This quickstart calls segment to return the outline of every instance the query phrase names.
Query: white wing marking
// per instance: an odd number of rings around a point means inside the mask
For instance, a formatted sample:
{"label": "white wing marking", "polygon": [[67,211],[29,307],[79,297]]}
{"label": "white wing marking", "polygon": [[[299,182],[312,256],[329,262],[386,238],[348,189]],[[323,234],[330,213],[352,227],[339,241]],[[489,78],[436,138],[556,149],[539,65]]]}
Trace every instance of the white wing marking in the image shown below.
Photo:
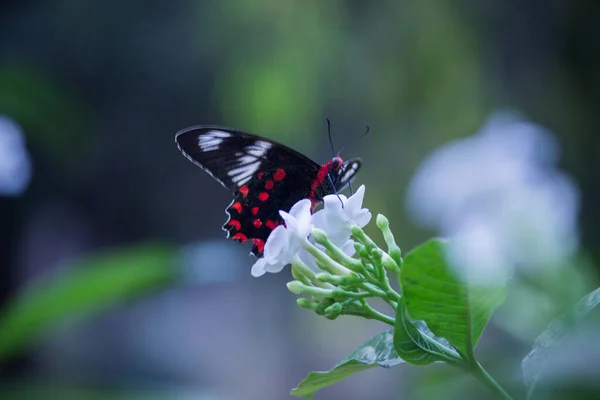
{"label": "white wing marking", "polygon": [[207,152],[217,150],[224,139],[230,137],[231,135],[230,133],[223,131],[216,130],[212,130],[202,135],[198,136],[198,144],[202,151]]}

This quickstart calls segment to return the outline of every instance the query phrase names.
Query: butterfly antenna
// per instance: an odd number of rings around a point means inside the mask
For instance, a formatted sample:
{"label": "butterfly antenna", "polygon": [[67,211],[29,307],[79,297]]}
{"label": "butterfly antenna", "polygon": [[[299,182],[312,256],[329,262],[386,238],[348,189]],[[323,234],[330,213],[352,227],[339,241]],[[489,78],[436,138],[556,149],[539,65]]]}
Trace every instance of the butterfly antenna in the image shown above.
{"label": "butterfly antenna", "polygon": [[365,125],[366,129],[364,133],[361,134],[361,135],[345,145],[341,147],[337,154],[339,157],[339,155],[346,146],[351,144],[361,139],[365,136],[370,132],[370,128],[369,125]]}
{"label": "butterfly antenna", "polygon": [[[330,120],[328,116],[325,117],[325,118],[327,125],[328,136],[331,148],[333,154],[335,154],[335,151],[331,135],[331,125]],[[330,174],[328,173],[327,175],[330,183],[336,195],[340,201],[342,205],[342,209],[344,206],[344,204],[335,186]]]}
{"label": "butterfly antenna", "polygon": [[331,148],[333,154],[335,154],[335,152],[331,134],[331,125],[329,117],[326,116],[325,119],[327,124],[327,128],[328,136]]}

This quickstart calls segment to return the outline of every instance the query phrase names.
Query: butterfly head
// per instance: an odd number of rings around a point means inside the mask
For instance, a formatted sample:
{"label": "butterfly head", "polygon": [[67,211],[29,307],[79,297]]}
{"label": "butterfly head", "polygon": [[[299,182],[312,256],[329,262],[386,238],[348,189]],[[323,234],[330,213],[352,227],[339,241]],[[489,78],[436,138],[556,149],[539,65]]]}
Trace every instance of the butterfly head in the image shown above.
{"label": "butterfly head", "polygon": [[336,156],[332,158],[329,163],[331,168],[334,170],[338,170],[342,167],[343,163],[342,157]]}

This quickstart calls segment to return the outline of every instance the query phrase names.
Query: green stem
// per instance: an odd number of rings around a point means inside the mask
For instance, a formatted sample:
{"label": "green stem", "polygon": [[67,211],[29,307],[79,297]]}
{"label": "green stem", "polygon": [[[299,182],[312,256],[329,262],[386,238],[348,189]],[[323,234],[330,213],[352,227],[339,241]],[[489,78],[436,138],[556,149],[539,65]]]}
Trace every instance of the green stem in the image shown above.
{"label": "green stem", "polygon": [[377,287],[376,282],[370,283],[364,282],[366,283],[360,283],[357,287],[365,291],[370,293],[373,297],[377,297],[381,298],[385,300],[386,299],[386,295],[384,291]]}
{"label": "green stem", "polygon": [[494,379],[476,360],[471,360],[467,369],[467,370],[481,382],[491,390],[499,399],[512,400],[512,398]]}
{"label": "green stem", "polygon": [[375,310],[370,311],[351,309],[349,310],[344,310],[342,314],[348,315],[352,315],[361,317],[369,319],[373,319],[378,320],[381,322],[386,323],[394,327],[394,319],[384,314],[380,313]]}
{"label": "green stem", "polygon": [[368,292],[352,292],[344,290],[338,288],[334,290],[334,295],[336,298],[340,298],[345,297],[343,298],[357,299],[361,299],[373,296]]}
{"label": "green stem", "polygon": [[295,275],[294,278],[300,280],[308,286],[313,284],[322,288],[327,289],[335,289],[335,286],[329,283],[323,282],[316,279],[316,273],[310,268],[296,255],[292,262],[292,268],[293,274],[300,275],[306,278],[304,279],[309,281],[308,285],[303,279],[299,279]]}
{"label": "green stem", "polygon": [[[387,279],[387,275],[382,279],[378,280],[373,278],[369,276],[365,276],[367,282],[358,286],[362,289],[368,291],[375,296],[380,298],[390,305],[394,310],[402,296],[393,290],[389,284],[389,280]],[[369,284],[370,284],[377,288],[377,290],[371,290]]]}
{"label": "green stem", "polygon": [[397,303],[401,300],[401,295],[395,291],[394,291],[389,282],[389,280],[386,272],[384,269],[382,279],[380,279],[380,282],[382,286],[381,289],[387,294],[389,298]]}
{"label": "green stem", "polygon": [[350,275],[352,271],[331,258],[325,253],[307,240],[304,240],[304,247],[316,260],[321,262],[326,271],[334,275],[343,276]]}
{"label": "green stem", "polygon": [[363,299],[359,300],[364,310],[365,309],[369,315],[373,316],[374,319],[377,319],[383,322],[387,323],[392,326],[395,326],[395,319],[388,316],[378,311],[373,308]]}

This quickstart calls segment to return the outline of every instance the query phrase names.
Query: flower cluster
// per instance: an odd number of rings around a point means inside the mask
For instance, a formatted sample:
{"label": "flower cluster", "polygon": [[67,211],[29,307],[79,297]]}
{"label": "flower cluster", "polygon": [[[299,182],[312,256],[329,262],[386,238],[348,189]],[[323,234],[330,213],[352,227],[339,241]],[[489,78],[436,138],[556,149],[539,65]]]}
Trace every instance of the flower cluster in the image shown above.
{"label": "flower cluster", "polygon": [[386,219],[380,214],[377,218],[377,225],[381,230],[388,247],[388,252],[381,249],[361,230],[372,218],[368,209],[361,207],[366,187],[362,186],[349,198],[341,194],[325,196],[323,209],[311,214],[311,204],[309,200],[301,200],[292,207],[289,212],[279,211],[285,223],[277,227],[270,235],[265,245],[264,257],[256,261],[252,269],[252,275],[258,277],[267,272],[278,272],[291,263],[294,281],[288,283],[289,290],[295,294],[309,296],[309,298],[298,298],[298,304],[328,318],[333,319],[341,315],[356,315],[393,324],[393,319],[377,311],[367,304],[366,299],[376,297],[382,299],[395,308],[400,297],[390,286],[385,269],[398,271],[402,261],[399,248],[395,243]]}
{"label": "flower cluster", "polygon": [[350,199],[341,194],[324,196],[324,208],[311,215],[311,203],[309,199],[304,199],[295,204],[289,212],[279,211],[285,223],[275,228],[269,236],[264,249],[264,257],[256,261],[251,272],[253,276],[258,277],[267,272],[275,273],[280,271],[287,265],[296,262],[303,262],[314,270],[319,271],[314,258],[308,254],[313,245],[312,235],[313,229],[320,229],[326,233],[331,243],[340,248],[350,257],[354,254],[354,241],[350,238],[351,234],[350,228],[354,225],[363,227],[371,220],[371,215],[368,209],[362,209],[365,188],[363,184]]}

